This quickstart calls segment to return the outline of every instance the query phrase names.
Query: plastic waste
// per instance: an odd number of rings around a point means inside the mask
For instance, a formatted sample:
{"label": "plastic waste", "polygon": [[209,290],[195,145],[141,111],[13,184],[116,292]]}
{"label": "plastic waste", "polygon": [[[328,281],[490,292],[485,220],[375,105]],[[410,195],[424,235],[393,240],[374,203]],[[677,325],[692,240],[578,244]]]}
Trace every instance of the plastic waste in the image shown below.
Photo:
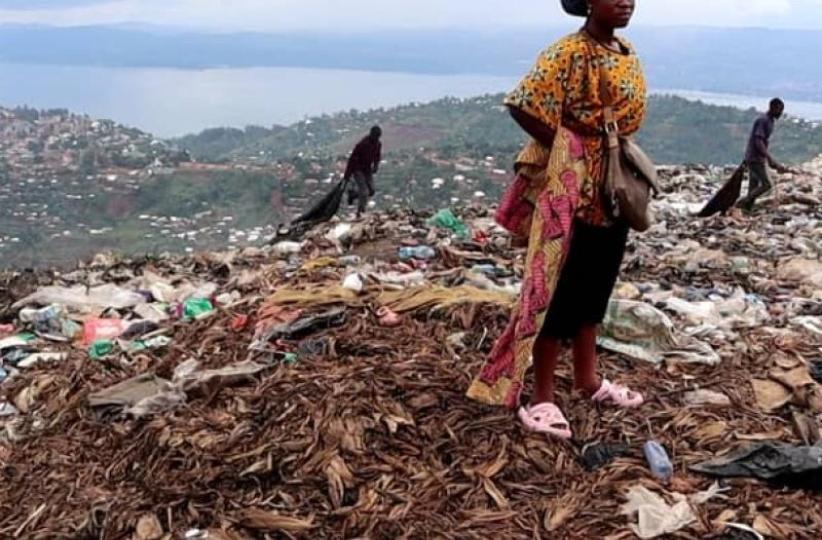
{"label": "plastic waste", "polygon": [[406,261],[415,259],[418,260],[429,260],[435,258],[437,253],[434,249],[428,246],[418,246],[414,247],[403,247],[399,249],[399,259]]}
{"label": "plastic waste", "polygon": [[11,334],[15,332],[15,328],[14,325],[10,324],[0,324],[0,337],[2,337]]}
{"label": "plastic waste", "polygon": [[167,283],[163,282],[157,282],[150,285],[149,292],[153,300],[160,302],[171,302],[175,300],[177,296],[177,292],[174,287]]}
{"label": "plastic waste", "polygon": [[818,383],[822,384],[822,360],[820,360],[811,362],[810,372],[810,376]]}
{"label": "plastic waste", "polygon": [[109,406],[125,408],[124,412],[140,417],[167,411],[186,401],[186,395],[177,385],[151,374],[143,374],[89,395],[88,399],[90,407],[105,407]]}
{"label": "plastic waste", "polygon": [[461,238],[465,238],[469,236],[469,228],[449,209],[443,209],[438,211],[435,215],[426,222],[429,227],[435,227],[448,230]]}
{"label": "plastic waste", "polygon": [[420,271],[401,273],[392,271],[385,273],[380,273],[368,274],[372,277],[382,283],[402,287],[421,286],[426,283],[425,275]]}
{"label": "plastic waste", "polygon": [[817,338],[822,338],[822,317],[816,316],[805,316],[801,317],[797,317],[791,320],[791,324],[803,329],[809,334]]}
{"label": "plastic waste", "polygon": [[727,395],[713,391],[702,389],[686,393],[683,397],[683,401],[686,405],[698,407],[706,406],[723,407],[729,407],[732,403],[730,399]]}
{"label": "plastic waste", "polygon": [[451,347],[455,349],[463,349],[467,348],[465,341],[467,336],[467,332],[460,332],[449,335],[446,339],[446,343]]}
{"label": "plastic waste", "polygon": [[[18,409],[10,403],[6,402],[0,402],[0,418],[11,416],[13,416],[19,413]],[[0,368],[0,372],[5,373],[5,371]],[[2,378],[0,375],[0,381]]]}
{"label": "plastic waste", "polygon": [[396,327],[402,324],[402,320],[400,316],[396,313],[387,307],[383,306],[377,310],[377,316],[379,320],[379,324],[384,327]]}
{"label": "plastic waste", "polygon": [[341,223],[336,226],[325,235],[327,239],[333,242],[341,242],[346,240],[350,235],[353,228],[351,224]]}
{"label": "plastic waste", "polygon": [[284,241],[278,243],[274,245],[272,249],[275,255],[284,256],[298,254],[302,250],[303,244],[301,243],[290,241]]}
{"label": "plastic waste", "polygon": [[69,288],[54,286],[46,287],[37,291],[33,294],[17,302],[12,306],[16,309],[35,304],[44,305],[56,304],[65,306],[71,309],[84,310],[104,308],[125,309],[147,302],[145,297],[139,293],[125,289],[112,284],[107,284],[89,289],[82,285]]}
{"label": "plastic waste", "polygon": [[21,322],[31,324],[37,333],[49,339],[59,341],[67,341],[75,338],[77,334],[81,331],[81,326],[72,320],[68,318],[64,308],[61,306],[55,304],[39,309],[27,308],[20,311],[19,316]]}
{"label": "plastic waste", "polygon": [[327,311],[311,316],[302,317],[296,320],[272,326],[259,334],[257,339],[249,346],[250,349],[268,351],[269,347],[268,343],[281,339],[298,339],[319,330],[330,328],[341,325],[345,322],[345,316],[346,310],[343,308],[334,308]]}
{"label": "plastic waste", "polygon": [[[126,323],[126,327],[119,337],[123,339],[130,340],[138,338],[157,330],[161,327],[155,322],[147,320],[139,320]],[[119,336],[111,336],[115,338]]]}
{"label": "plastic waste", "polygon": [[138,340],[130,342],[122,341],[119,342],[120,348],[127,352],[138,352],[151,349],[159,349],[168,346],[173,340],[167,336],[155,336],[155,337],[143,340]]}
{"label": "plastic waste", "polygon": [[89,357],[94,360],[100,360],[114,353],[116,345],[113,340],[99,340],[91,344],[88,351]]}
{"label": "plastic waste", "polygon": [[214,311],[214,307],[210,300],[203,298],[190,298],[183,303],[183,318],[186,320],[199,320],[211,315]]}
{"label": "plastic waste", "polygon": [[726,527],[726,531],[722,534],[717,536],[712,536],[707,540],[766,540],[764,536],[757,532],[754,528],[744,524],[736,523],[726,522],[722,524]]}
{"label": "plastic waste", "polygon": [[668,482],[673,475],[673,466],[664,447],[659,442],[651,440],[647,442],[644,447],[644,452],[645,456],[653,475],[662,482]]}
{"label": "plastic waste", "polygon": [[488,275],[488,276],[497,277],[499,270],[495,265],[491,264],[480,264],[474,265],[471,269],[471,271]]}
{"label": "plastic waste", "polygon": [[675,500],[674,504],[668,504],[662,496],[642,486],[633,486],[626,495],[627,503],[621,508],[621,514],[630,516],[637,514],[637,523],[631,525],[632,531],[641,539],[646,540],[664,536],[678,531],[697,521],[697,517],[694,511],[695,507],[702,505],[719,496],[725,490],[715,483],[707,490],[689,496],[679,493],[669,494]]}
{"label": "plastic waste", "polygon": [[589,471],[595,471],[603,467],[619,457],[630,456],[630,450],[626,445],[618,444],[595,443],[587,445],[582,449],[580,459],[584,467]]}
{"label": "plastic waste", "polygon": [[327,354],[330,348],[330,341],[326,338],[321,338],[317,339],[306,339],[301,341],[298,346],[298,350],[299,354],[309,357],[318,357]]}
{"label": "plastic waste", "polygon": [[250,319],[248,315],[244,314],[238,314],[232,319],[231,326],[232,330],[238,331],[242,330],[247,327]]}
{"label": "plastic waste", "polygon": [[352,273],[347,276],[344,280],[342,285],[345,289],[353,291],[359,293],[363,291],[364,287],[363,281],[358,274]]}
{"label": "plastic waste", "polygon": [[466,282],[480,289],[506,294],[513,296],[517,296],[521,289],[521,283],[509,283],[502,285],[498,285],[495,281],[491,279],[484,273],[480,273],[472,271],[465,272]]}
{"label": "plastic waste", "polygon": [[349,255],[338,258],[338,264],[345,266],[359,266],[362,262],[362,257],[355,255]]}
{"label": "plastic waste", "polygon": [[690,467],[692,471],[715,477],[726,478],[739,477],[756,478],[773,484],[792,488],[822,491],[822,446],[795,446],[787,444],[766,442],[755,444],[736,451],[717,459],[701,463]]}
{"label": "plastic waste", "polygon": [[601,347],[629,357],[659,365],[666,360],[688,363],[697,363],[715,366],[722,360],[710,344],[692,337],[675,332],[675,326],[668,316],[650,304],[626,300],[612,300],[609,305],[598,342]]}
{"label": "plastic waste", "polygon": [[136,306],[133,311],[136,315],[142,319],[149,320],[158,323],[165,321],[169,318],[168,311],[168,304],[162,303],[154,303],[152,304],[144,304]]}
{"label": "plastic waste", "polygon": [[248,380],[252,376],[268,368],[267,365],[247,360],[220,368],[200,371],[199,366],[196,360],[178,365],[174,372],[173,381],[176,388],[189,392],[202,388],[210,388],[230,385],[240,381]]}
{"label": "plastic waste", "polygon": [[[0,348],[0,366],[7,366],[15,367],[18,363],[37,351],[25,341],[21,340],[16,342],[16,345],[12,347],[5,346]],[[4,343],[9,343],[9,339],[0,341],[0,346]]]}
{"label": "plastic waste", "polygon": [[489,242],[490,237],[485,231],[479,230],[475,230],[473,236],[473,240],[479,244],[484,245]]}
{"label": "plastic waste", "polygon": [[83,330],[83,343],[87,345],[91,344],[97,341],[114,339],[122,335],[128,327],[128,323],[120,319],[94,319],[85,322]]}
{"label": "plastic waste", "polygon": [[68,353],[52,352],[50,353],[36,353],[29,356],[17,363],[17,368],[30,368],[40,363],[55,362],[63,361],[68,357]]}

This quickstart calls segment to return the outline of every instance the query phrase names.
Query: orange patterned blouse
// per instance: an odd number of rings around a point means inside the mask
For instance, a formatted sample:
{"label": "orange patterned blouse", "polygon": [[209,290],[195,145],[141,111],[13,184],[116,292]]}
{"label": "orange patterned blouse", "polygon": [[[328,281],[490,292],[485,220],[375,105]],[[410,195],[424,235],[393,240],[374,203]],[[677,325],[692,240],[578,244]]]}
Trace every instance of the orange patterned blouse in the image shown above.
{"label": "orange patterned blouse", "polygon": [[[561,125],[581,136],[585,145],[588,176],[581,187],[581,199],[577,217],[588,223],[602,226],[610,224],[602,194],[604,180],[603,161],[603,104],[600,94],[601,65],[608,73],[608,86],[613,99],[613,108],[622,135],[631,135],[638,131],[645,118],[647,103],[647,87],[641,64],[632,47],[626,40],[619,39],[622,51],[618,52],[599,44],[579,31],[558,41],[543,52],[532,70],[506,98],[505,104],[521,110],[555,130]],[[517,161],[523,164],[533,164],[534,156],[544,156],[548,153],[533,141],[523,151]]]}

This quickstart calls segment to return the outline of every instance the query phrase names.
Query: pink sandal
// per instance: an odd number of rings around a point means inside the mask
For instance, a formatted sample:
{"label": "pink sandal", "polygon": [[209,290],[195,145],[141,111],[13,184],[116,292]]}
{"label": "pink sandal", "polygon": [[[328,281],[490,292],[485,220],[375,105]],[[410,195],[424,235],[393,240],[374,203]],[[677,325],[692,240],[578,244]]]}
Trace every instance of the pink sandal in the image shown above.
{"label": "pink sandal", "polygon": [[640,393],[630,390],[628,387],[613,383],[604,378],[600,389],[590,398],[597,403],[603,403],[610,402],[622,408],[636,408],[640,406],[644,403],[644,397]]}
{"label": "pink sandal", "polygon": [[381,307],[377,312],[377,316],[379,319],[379,324],[384,327],[395,327],[399,326],[402,322],[401,317],[396,313],[386,307]]}
{"label": "pink sandal", "polygon": [[527,407],[523,407],[519,410],[518,415],[525,428],[534,432],[545,434],[565,440],[570,440],[573,436],[568,421],[560,409],[554,403],[543,403],[536,405]]}

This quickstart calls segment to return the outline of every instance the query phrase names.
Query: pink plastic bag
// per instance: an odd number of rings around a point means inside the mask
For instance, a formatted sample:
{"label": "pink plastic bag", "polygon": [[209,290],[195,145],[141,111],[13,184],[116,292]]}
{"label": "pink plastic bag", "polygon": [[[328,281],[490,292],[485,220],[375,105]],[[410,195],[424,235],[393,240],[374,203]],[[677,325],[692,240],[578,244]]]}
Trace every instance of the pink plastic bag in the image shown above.
{"label": "pink plastic bag", "polygon": [[120,319],[93,319],[85,322],[84,327],[83,338],[84,344],[89,345],[99,340],[113,339],[118,337],[123,334],[128,326],[126,322]]}

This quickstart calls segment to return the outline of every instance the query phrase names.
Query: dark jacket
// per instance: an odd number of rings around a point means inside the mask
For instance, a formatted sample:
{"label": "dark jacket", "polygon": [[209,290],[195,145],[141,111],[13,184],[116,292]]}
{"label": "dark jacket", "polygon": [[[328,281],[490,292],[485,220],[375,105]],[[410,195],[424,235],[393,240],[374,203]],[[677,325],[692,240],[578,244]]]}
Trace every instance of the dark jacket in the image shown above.
{"label": "dark jacket", "polygon": [[345,179],[350,178],[355,172],[361,172],[369,175],[377,173],[381,159],[381,150],[382,146],[379,140],[375,139],[370,136],[366,136],[356,145],[349,158],[345,174]]}

